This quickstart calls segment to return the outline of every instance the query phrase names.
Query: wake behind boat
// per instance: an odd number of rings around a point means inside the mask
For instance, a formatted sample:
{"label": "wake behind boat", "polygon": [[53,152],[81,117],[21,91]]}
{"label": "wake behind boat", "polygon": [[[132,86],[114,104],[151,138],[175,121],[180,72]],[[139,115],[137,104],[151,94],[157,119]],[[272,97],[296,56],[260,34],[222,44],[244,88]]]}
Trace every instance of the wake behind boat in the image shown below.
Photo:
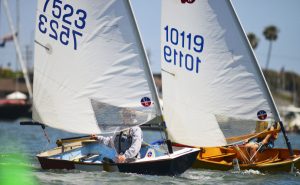
{"label": "wake behind boat", "polygon": [[[129,1],[109,0],[99,0],[87,1],[83,0],[73,1],[45,0],[38,2],[35,44],[34,84],[33,95],[33,123],[22,123],[26,124],[37,124],[43,127],[47,126],[79,134],[98,134],[114,135],[119,132],[142,125],[158,128],[160,133],[155,140],[163,140],[162,145],[168,142],[161,110],[148,61],[135,21]],[[182,173],[191,166],[199,150],[195,149],[183,149],[173,152],[169,143],[168,150],[158,150],[150,144],[140,150],[140,158],[131,158],[124,163],[117,163],[113,161],[117,154],[115,150],[105,147],[94,141],[75,141],[71,139],[69,144],[62,143],[56,148],[37,155],[43,169],[61,169],[102,170],[161,175],[176,175]]]}
{"label": "wake behind boat", "polygon": [[[300,155],[298,150],[293,150],[287,136],[275,104],[260,67],[232,6],[229,0],[220,1],[216,0],[199,0],[185,1],[163,0],[162,5],[161,34],[161,49],[164,113],[170,138],[181,146],[188,146],[202,148],[193,167],[228,170],[238,166],[242,169],[264,169],[268,171],[281,170],[294,170],[295,165],[299,168]],[[287,149],[280,149],[268,148],[264,151],[257,149],[254,154],[244,149],[242,141],[257,138],[255,145],[259,147],[269,145],[270,140],[263,143],[264,139],[260,138],[273,127],[280,128],[282,132],[287,145]],[[264,136],[276,140],[273,134]]]}

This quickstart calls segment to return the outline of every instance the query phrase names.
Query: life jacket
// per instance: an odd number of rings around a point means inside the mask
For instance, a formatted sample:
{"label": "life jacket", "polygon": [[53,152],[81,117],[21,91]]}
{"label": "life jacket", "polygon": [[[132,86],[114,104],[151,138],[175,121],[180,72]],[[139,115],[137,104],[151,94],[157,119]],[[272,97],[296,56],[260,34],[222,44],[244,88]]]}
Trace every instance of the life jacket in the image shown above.
{"label": "life jacket", "polygon": [[128,150],[131,147],[132,143],[132,133],[131,135],[132,129],[128,129],[130,130],[123,131],[116,135],[114,139],[114,145],[117,152],[119,154],[123,155],[127,149]]}

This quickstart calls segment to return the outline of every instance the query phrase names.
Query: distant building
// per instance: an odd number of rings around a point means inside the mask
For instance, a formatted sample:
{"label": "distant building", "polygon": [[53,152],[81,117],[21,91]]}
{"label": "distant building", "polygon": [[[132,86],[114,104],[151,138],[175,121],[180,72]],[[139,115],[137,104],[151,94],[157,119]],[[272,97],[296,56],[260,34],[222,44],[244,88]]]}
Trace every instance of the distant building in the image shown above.
{"label": "distant building", "polygon": [[28,95],[28,93],[26,85],[24,82],[20,81],[16,85],[16,79],[0,79],[0,98],[4,98],[7,95],[17,90],[27,95]]}

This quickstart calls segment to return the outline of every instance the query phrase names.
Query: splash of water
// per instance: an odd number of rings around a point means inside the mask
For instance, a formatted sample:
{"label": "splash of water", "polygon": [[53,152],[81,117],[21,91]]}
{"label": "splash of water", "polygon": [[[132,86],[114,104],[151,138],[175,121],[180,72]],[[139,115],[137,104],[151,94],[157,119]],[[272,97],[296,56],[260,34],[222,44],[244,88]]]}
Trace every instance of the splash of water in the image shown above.
{"label": "splash of water", "polygon": [[257,170],[250,169],[248,170],[236,171],[232,171],[233,174],[237,174],[248,175],[265,175],[265,174]]}

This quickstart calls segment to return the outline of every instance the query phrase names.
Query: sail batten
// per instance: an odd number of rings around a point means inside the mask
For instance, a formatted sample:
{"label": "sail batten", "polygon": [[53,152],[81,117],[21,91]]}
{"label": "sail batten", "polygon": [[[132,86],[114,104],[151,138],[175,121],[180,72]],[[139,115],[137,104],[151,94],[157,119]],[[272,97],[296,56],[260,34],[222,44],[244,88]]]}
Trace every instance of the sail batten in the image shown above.
{"label": "sail batten", "polygon": [[254,132],[258,121],[263,122],[280,120],[277,110],[260,68],[246,38],[245,34],[238,20],[230,1],[204,0],[185,3],[180,1],[164,0],[162,4],[161,39],[161,51],[164,109],[165,117],[169,133],[175,142],[187,145],[198,146],[218,146],[227,145],[226,138]]}
{"label": "sail batten", "polygon": [[[153,84],[148,64],[130,6],[129,1],[108,0],[92,1],[79,0],[75,1],[46,1],[38,1],[36,32],[35,40],[39,43],[35,45],[35,52],[34,103],[33,119],[49,126],[71,132],[86,134],[115,132],[130,127],[142,124],[161,115]],[[46,51],[45,47],[50,49]]]}

